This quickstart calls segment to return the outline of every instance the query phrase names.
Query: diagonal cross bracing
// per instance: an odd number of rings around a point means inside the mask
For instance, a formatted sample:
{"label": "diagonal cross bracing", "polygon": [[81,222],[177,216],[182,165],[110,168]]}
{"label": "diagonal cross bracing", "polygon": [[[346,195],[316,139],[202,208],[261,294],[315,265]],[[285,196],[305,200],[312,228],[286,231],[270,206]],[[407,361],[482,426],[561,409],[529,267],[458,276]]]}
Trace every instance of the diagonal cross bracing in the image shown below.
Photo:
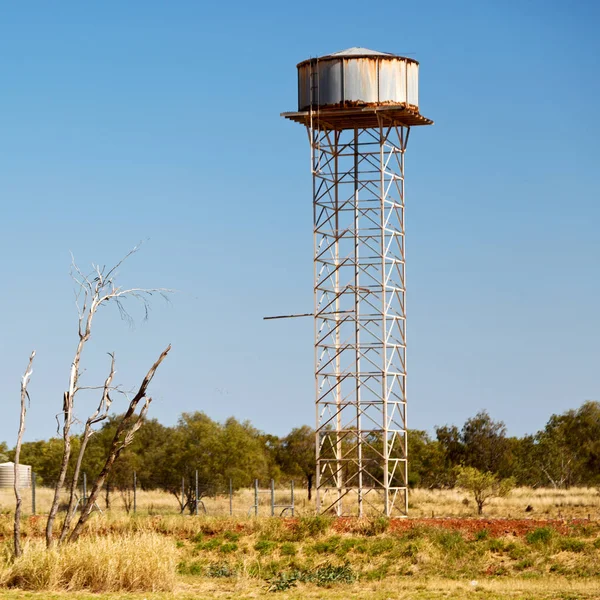
{"label": "diagonal cross bracing", "polygon": [[372,509],[391,515],[406,515],[407,509],[406,362],[405,267],[404,236],[404,156],[409,128],[394,122],[380,119],[379,128],[336,131],[325,128],[308,128],[312,157],[314,221],[315,373],[317,426],[316,437],[317,467],[317,508],[339,514],[362,514]]}

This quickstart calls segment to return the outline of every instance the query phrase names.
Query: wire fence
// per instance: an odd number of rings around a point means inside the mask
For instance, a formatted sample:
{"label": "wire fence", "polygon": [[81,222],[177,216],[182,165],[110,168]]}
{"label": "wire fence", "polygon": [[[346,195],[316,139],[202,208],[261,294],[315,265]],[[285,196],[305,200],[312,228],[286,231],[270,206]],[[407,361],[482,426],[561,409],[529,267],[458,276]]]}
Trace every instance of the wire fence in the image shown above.
{"label": "wire fence", "polygon": [[[107,511],[124,513],[130,515],[170,515],[253,516],[296,516],[298,512],[306,512],[314,508],[308,499],[305,490],[297,490],[293,481],[277,485],[273,479],[266,481],[254,480],[252,487],[235,488],[232,479],[215,484],[200,481],[197,471],[188,477],[182,476],[176,487],[174,481],[166,482],[154,481],[151,486],[140,484],[138,474],[134,471],[128,481],[117,486],[110,483],[105,484],[94,501],[93,510],[103,513]],[[50,483],[40,486],[34,472],[29,483],[21,489],[23,515],[42,515],[48,513],[54,496],[54,486]],[[83,473],[73,497],[77,511],[89,503],[92,481]],[[10,488],[0,488],[0,510],[8,512],[14,509],[14,490]],[[59,512],[67,510],[71,493],[65,486],[60,495]]]}

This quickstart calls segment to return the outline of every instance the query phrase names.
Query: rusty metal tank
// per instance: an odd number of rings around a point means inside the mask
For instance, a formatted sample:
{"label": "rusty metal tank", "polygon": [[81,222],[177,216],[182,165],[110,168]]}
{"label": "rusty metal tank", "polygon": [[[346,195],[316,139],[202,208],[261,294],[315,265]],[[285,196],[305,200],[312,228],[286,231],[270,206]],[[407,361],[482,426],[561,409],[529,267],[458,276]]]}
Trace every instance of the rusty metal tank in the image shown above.
{"label": "rusty metal tank", "polygon": [[386,53],[356,47],[329,55],[306,60],[298,64],[298,110],[303,111],[319,109],[385,105],[390,106],[404,106],[418,111],[418,73],[419,63],[413,59]]}

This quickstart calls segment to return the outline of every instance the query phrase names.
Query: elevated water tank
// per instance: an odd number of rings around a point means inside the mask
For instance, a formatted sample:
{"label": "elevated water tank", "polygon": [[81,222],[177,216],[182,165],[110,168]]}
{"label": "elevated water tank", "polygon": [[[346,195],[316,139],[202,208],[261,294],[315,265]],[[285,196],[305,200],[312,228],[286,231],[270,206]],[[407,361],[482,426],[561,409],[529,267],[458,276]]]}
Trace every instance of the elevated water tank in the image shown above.
{"label": "elevated water tank", "polygon": [[[0,463],[0,488],[14,488],[14,462],[7,462],[5,463]],[[30,487],[31,483],[31,466],[21,464],[19,465],[18,482],[20,488]]]}
{"label": "elevated water tank", "polygon": [[419,63],[413,59],[356,47],[328,55],[306,60],[298,64],[298,110],[302,111],[318,109],[369,106],[403,106],[418,112],[418,73]]}

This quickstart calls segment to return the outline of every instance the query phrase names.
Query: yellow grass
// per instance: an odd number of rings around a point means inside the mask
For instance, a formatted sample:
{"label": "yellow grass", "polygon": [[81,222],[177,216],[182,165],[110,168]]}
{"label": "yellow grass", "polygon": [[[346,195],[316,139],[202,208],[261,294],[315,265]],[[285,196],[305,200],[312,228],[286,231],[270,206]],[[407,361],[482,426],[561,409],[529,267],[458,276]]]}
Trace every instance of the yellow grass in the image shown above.
{"label": "yellow grass", "polygon": [[[573,488],[566,490],[547,488],[523,488],[514,489],[507,498],[492,499],[484,510],[485,516],[503,518],[533,517],[538,518],[583,518],[600,519],[600,494],[597,488]],[[476,515],[476,508],[468,493],[462,490],[437,490],[416,489],[409,491],[409,516],[417,518],[428,517],[470,517]],[[172,494],[159,490],[148,491],[138,490],[137,499],[138,515],[174,515],[179,513],[179,504]],[[254,514],[254,489],[240,489],[233,494],[233,516],[242,517]],[[200,511],[213,516],[229,516],[229,495],[204,497]],[[314,499],[308,502],[306,490],[297,488],[295,494],[295,515],[311,515],[315,513]],[[39,487],[36,496],[36,505],[38,514],[48,513],[54,490]],[[11,513],[14,509],[14,496],[11,490],[0,490],[0,513]],[[126,515],[120,492],[112,492],[110,500],[110,513]],[[270,516],[270,493],[264,489],[259,496],[259,516]],[[276,504],[283,505],[292,503],[289,489],[276,489]],[[25,515],[31,514],[31,490],[23,490],[23,511]],[[106,501],[104,492],[98,500],[99,509],[106,511]],[[526,506],[531,506],[534,510],[526,512]],[[282,509],[278,508],[275,513],[279,515]]]}
{"label": "yellow grass", "polygon": [[[549,488],[534,488],[521,487],[512,491],[508,497],[491,499],[484,509],[485,516],[496,518],[524,518],[528,517],[539,518],[590,518],[594,520],[600,519],[600,494],[596,488],[572,488],[568,490],[561,490]],[[476,506],[467,492],[458,489],[450,490],[433,490],[415,489],[409,493],[409,516],[417,518],[424,517],[473,517],[476,513]],[[525,510],[529,505],[533,511]]]}
{"label": "yellow grass", "polygon": [[89,590],[95,592],[103,592],[121,590],[134,591],[138,590],[169,591],[175,587],[177,555],[174,541],[154,533],[139,533],[126,535],[89,536],[49,552],[43,543],[37,540],[26,543],[22,556],[13,561],[6,556],[0,572],[0,581],[3,586],[32,590]]}

